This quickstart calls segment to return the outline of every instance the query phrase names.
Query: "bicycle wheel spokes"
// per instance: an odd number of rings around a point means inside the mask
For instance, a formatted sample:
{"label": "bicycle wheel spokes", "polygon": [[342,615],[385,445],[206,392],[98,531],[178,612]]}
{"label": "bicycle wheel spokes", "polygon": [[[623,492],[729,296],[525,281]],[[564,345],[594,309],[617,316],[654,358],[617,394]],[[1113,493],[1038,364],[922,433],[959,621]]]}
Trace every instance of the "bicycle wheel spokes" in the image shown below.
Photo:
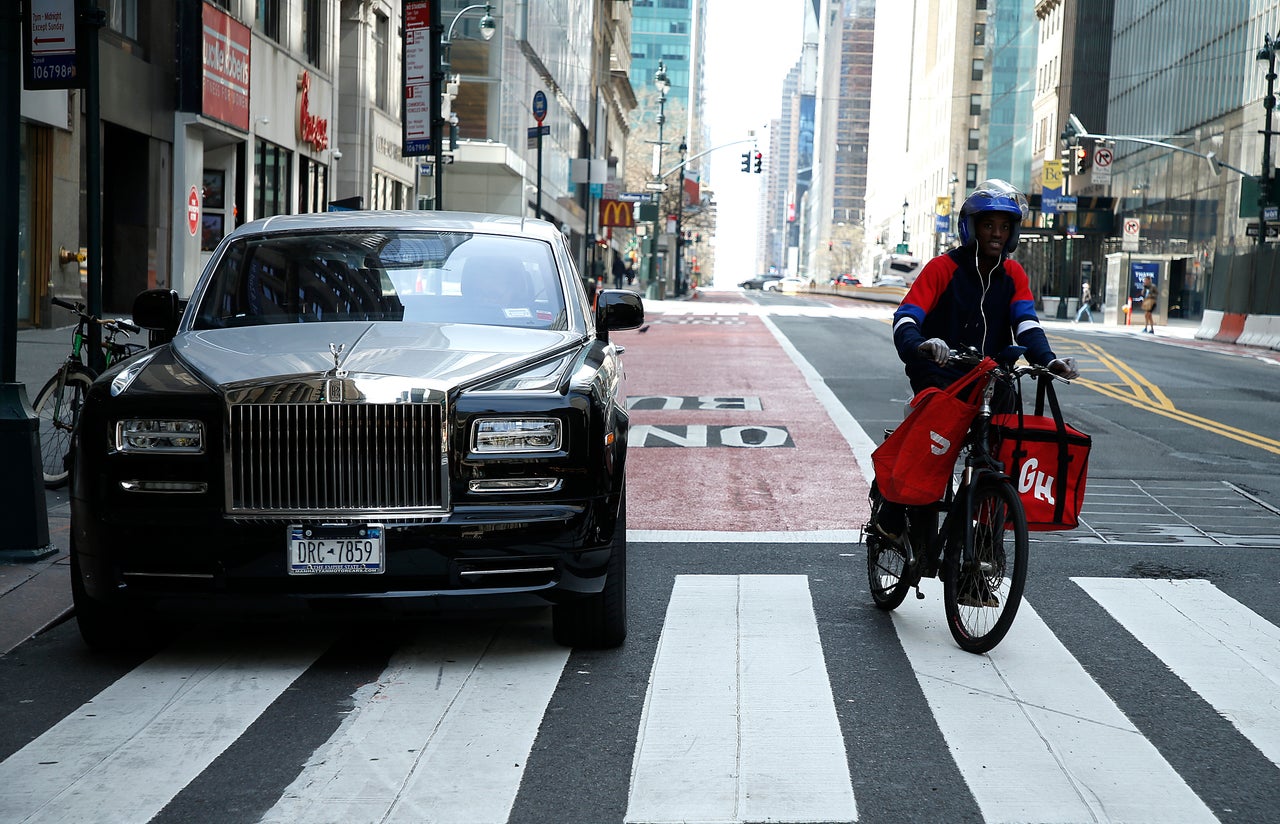
{"label": "bicycle wheel spokes", "polygon": [[991,482],[980,485],[974,492],[970,502],[971,545],[968,552],[953,551],[948,560],[949,573],[946,584],[945,598],[948,623],[954,638],[963,649],[972,652],[986,652],[999,643],[1010,627],[1020,603],[1025,580],[1027,557],[1027,529],[1020,501],[1008,483]]}
{"label": "bicycle wheel spokes", "polygon": [[93,378],[81,371],[69,370],[64,373],[60,370],[45,385],[37,396],[34,411],[39,421],[41,459],[45,485],[49,488],[57,488],[66,483],[69,477],[69,462],[74,432],[84,400]]}
{"label": "bicycle wheel spokes", "polygon": [[868,583],[874,603],[883,609],[894,609],[902,602],[910,585],[908,574],[907,559],[902,549],[893,543],[873,535],[868,535],[866,540],[868,551]]}

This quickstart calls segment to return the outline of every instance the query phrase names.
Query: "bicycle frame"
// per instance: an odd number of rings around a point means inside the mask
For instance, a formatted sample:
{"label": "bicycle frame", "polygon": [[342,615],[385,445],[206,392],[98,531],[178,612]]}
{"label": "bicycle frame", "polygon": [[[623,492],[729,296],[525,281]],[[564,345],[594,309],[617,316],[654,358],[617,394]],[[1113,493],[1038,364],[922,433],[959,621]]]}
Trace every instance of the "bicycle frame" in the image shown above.
{"label": "bicycle frame", "polygon": [[[957,538],[960,551],[966,552],[965,561],[971,561],[972,525],[962,514],[968,512],[972,493],[984,479],[990,477],[1009,483],[1009,478],[990,450],[990,423],[993,413],[991,403],[997,384],[1002,380],[1015,380],[1016,372],[997,370],[987,376],[978,413],[968,431],[963,449],[963,466],[958,484],[953,477],[942,499],[931,504],[906,507],[909,540],[907,546],[909,563],[914,563],[919,575],[914,576],[913,586],[918,587],[920,577],[933,577],[945,559],[945,552],[957,542],[948,539]],[[923,560],[917,556],[914,546],[918,541],[924,552]],[[924,516],[929,521],[918,525],[917,516]],[[937,524],[938,513],[944,513],[942,525]],[[924,560],[925,566],[915,563]],[[955,522],[959,517],[961,524]]]}

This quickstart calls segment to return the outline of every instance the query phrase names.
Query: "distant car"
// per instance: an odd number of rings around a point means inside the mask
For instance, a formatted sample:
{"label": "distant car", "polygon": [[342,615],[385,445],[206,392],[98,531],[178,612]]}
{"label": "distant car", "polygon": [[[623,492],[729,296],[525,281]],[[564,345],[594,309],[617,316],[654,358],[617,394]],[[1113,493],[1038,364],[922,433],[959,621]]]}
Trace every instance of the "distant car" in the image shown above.
{"label": "distant car", "polygon": [[904,278],[896,275],[886,275],[878,278],[872,285],[877,286],[907,287],[907,284]]}
{"label": "distant car", "polygon": [[764,291],[796,292],[807,286],[807,281],[796,277],[787,277],[767,282],[764,287]]}
{"label": "distant car", "polygon": [[361,211],[275,217],[245,224],[221,240],[184,310],[176,292],[149,289],[134,302],[134,321],[155,333],[156,346],[114,367],[93,384],[80,418],[72,477],[71,589],[81,634],[92,648],[120,647],[165,625],[165,609],[203,608],[286,611],[291,607],[432,611],[446,605],[552,605],[552,634],[562,645],[614,647],[626,637],[625,473],[629,423],[619,351],[610,333],[642,324],[642,299],[632,291],[601,289],[589,303],[563,234],[551,223],[494,214]]}
{"label": "distant car", "polygon": [[850,274],[841,274],[833,279],[833,284],[840,286],[860,286],[861,282],[860,279]]}
{"label": "distant car", "polygon": [[750,290],[762,290],[766,283],[777,279],[769,276],[761,275],[742,282],[738,284],[739,288]]}

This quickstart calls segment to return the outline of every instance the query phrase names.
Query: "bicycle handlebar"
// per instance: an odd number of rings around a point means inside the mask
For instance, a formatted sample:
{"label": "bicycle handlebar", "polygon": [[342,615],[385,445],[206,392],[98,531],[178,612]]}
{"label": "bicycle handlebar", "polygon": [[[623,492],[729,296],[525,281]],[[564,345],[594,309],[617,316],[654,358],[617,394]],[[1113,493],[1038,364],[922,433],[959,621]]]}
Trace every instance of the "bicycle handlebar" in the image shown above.
{"label": "bicycle handlebar", "polygon": [[87,313],[85,305],[78,302],[72,303],[56,297],[51,297],[50,301],[52,305],[69,310],[79,316],[82,320],[95,323],[112,331],[128,334],[138,334],[142,331],[141,327],[128,320],[122,318],[110,319],[99,319]]}
{"label": "bicycle handlebar", "polygon": [[[1017,355],[1009,362],[1005,362],[1003,358],[995,358],[1001,371],[1014,377],[1030,376],[1037,379],[1047,377],[1052,380],[1060,380],[1066,382],[1067,379],[1051,371],[1048,366],[1032,364],[1016,365],[1016,358],[1022,356],[1020,350]],[[967,347],[960,350],[950,350],[946,365],[953,367],[965,367],[972,368],[977,366],[985,356],[974,347]],[[1014,347],[1019,350],[1023,347]]]}

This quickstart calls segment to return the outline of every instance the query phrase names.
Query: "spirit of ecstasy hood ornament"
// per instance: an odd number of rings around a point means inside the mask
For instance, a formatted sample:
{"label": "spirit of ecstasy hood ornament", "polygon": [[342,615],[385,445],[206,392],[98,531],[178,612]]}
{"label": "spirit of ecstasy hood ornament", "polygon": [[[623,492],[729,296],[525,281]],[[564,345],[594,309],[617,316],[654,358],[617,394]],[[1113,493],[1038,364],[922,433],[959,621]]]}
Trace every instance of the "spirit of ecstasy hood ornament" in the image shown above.
{"label": "spirit of ecstasy hood ornament", "polygon": [[329,344],[329,350],[333,358],[334,363],[333,374],[338,376],[342,376],[343,372],[340,367],[341,356],[346,347],[345,343],[340,344],[331,342]]}

